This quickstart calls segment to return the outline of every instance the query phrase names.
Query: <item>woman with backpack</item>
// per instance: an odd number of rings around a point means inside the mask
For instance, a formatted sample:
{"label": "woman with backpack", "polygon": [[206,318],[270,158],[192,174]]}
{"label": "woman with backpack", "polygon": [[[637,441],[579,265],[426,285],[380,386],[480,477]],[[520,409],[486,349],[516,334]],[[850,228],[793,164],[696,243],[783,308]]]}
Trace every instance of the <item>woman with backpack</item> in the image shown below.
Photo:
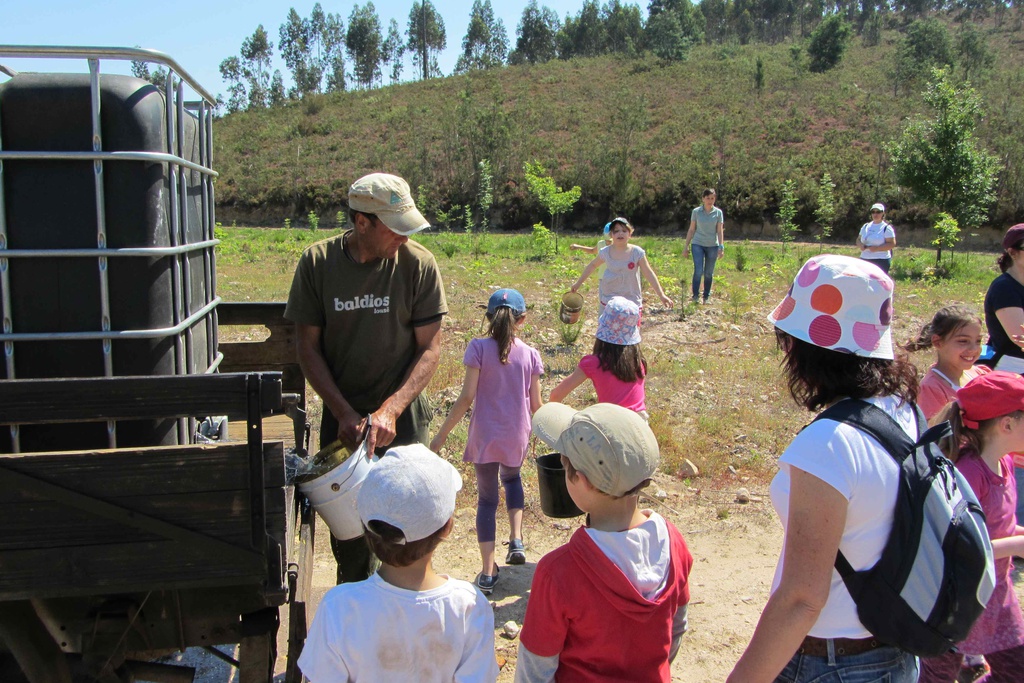
{"label": "woman with backpack", "polygon": [[[908,652],[880,643],[862,624],[852,597],[833,567],[840,549],[856,571],[876,565],[892,529],[900,476],[898,463],[877,441],[851,425],[821,418],[800,432],[780,457],[780,470],[771,484],[771,500],[785,528],[784,546],[773,584],[773,591],[746,650],[728,679],[729,683],[876,681],[911,683],[918,681],[918,659]],[[917,371],[904,355],[895,356],[890,327],[893,281],[869,261],[834,255],[818,255],[805,262],[786,297],[767,318],[775,325],[778,347],[783,352],[782,367],[792,396],[798,404],[814,412],[848,398],[861,399],[883,410],[915,442],[919,434],[916,411]]]}
{"label": "woman with backpack", "polygon": [[861,251],[861,258],[870,261],[888,274],[890,269],[892,257],[892,249],[896,246],[895,231],[891,224],[884,220],[885,212],[885,206],[881,203],[876,203],[871,206],[870,212],[871,220],[863,225],[858,234],[856,245]]}

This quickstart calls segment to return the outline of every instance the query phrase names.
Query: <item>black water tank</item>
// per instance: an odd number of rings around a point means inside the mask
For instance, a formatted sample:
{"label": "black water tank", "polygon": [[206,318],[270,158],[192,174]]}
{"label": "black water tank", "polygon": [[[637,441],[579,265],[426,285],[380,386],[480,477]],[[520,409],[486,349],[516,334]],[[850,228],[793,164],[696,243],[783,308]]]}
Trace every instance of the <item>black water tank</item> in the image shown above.
{"label": "black water tank", "polygon": [[[92,160],[4,160],[3,187],[7,218],[8,249],[46,250],[97,247],[97,200]],[[90,75],[22,73],[0,86],[0,142],[4,151],[64,152],[93,150]],[[13,333],[101,332],[101,290],[97,257],[52,257],[10,258],[9,279]],[[156,256],[108,258],[108,278],[111,330],[155,330],[174,326],[174,296],[185,297],[184,267],[177,286],[172,277],[173,259],[187,259],[190,267],[191,300],[185,317],[200,310],[212,298],[204,274],[204,252],[195,250],[186,257]],[[168,164],[149,161],[104,161],[103,168],[104,212],[108,248],[172,246],[171,179]],[[167,126],[164,94],[148,82],[128,76],[100,75],[102,151],[167,152]],[[104,376],[103,342],[96,340],[17,341],[14,345],[14,375],[17,379]],[[176,373],[174,336],[112,342],[113,375],[164,375]],[[106,425],[69,425],[39,429],[22,428],[21,451],[106,447]],[[174,421],[118,423],[118,446],[162,445],[178,443]],[[191,244],[203,240],[201,173],[186,169],[185,242]],[[203,372],[211,364],[206,319],[192,327],[191,365],[182,372]],[[185,113],[182,157],[200,163],[198,118]],[[10,439],[4,428],[0,449],[10,451]],[[6,366],[0,362],[0,377],[8,379]]]}

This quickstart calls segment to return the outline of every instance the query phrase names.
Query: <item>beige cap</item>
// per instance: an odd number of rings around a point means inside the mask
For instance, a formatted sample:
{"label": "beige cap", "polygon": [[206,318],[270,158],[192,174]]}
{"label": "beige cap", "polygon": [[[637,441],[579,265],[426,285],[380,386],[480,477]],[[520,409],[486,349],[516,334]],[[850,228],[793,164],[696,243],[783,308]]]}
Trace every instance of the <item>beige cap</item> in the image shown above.
{"label": "beige cap", "polygon": [[348,195],[348,205],[353,210],[375,215],[389,228],[398,235],[409,236],[431,226],[418,210],[412,198],[408,183],[403,179],[394,175],[374,172],[355,181],[350,187]]}
{"label": "beige cap", "polygon": [[660,461],[660,453],[656,438],[645,420],[633,411],[614,404],[600,403],[579,411],[560,403],[546,403],[533,416],[532,430],[534,435],[569,459],[575,469],[585,474],[590,482],[600,491],[615,496],[622,496],[653,475]]}

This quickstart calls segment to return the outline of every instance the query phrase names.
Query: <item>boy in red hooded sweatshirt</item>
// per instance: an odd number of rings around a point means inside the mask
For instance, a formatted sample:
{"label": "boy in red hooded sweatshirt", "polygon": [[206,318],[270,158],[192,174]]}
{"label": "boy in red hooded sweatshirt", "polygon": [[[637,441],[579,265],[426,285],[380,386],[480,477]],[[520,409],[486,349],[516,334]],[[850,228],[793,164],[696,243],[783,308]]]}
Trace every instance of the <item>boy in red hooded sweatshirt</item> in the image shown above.
{"label": "boy in red hooded sweatshirt", "polygon": [[671,681],[670,666],[687,625],[688,577],[693,561],[679,530],[654,511],[638,509],[639,492],[649,484],[660,460],[657,442],[647,423],[633,411],[611,404],[597,404],[578,412],[560,403],[547,403],[534,414],[533,433],[561,454],[569,493],[578,507],[589,515],[589,525],[578,529],[567,544],[542,557],[536,568],[523,627],[515,678],[516,683],[598,681]]}

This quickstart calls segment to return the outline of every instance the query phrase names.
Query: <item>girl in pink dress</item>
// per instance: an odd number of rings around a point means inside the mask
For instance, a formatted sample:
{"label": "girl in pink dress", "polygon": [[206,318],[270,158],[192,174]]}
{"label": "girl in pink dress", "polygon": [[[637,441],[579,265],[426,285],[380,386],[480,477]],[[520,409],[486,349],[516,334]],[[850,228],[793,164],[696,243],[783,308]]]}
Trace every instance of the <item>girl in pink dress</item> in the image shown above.
{"label": "girl in pink dress", "polygon": [[917,337],[906,344],[905,348],[909,353],[929,348],[935,348],[936,360],[922,379],[918,396],[918,404],[929,420],[951,401],[955,399],[958,390],[974,378],[990,372],[990,367],[975,365],[981,353],[982,335],[981,321],[979,316],[964,306],[952,305],[940,309],[929,323],[924,326]]}
{"label": "girl in pink dress", "polygon": [[953,435],[948,444],[948,455],[970,484],[984,512],[995,558],[996,586],[986,608],[966,639],[957,645],[957,651],[939,657],[922,659],[921,683],[953,683],[958,675],[964,655],[984,655],[991,668],[987,683],[1019,682],[1024,671],[1024,620],[1011,578],[1013,556],[1024,557],[1024,527],[1018,526],[1015,513],[1017,496],[1011,452],[1024,449],[1024,378],[1016,374],[994,371],[969,382],[957,392],[956,400],[939,413],[939,420],[949,420],[953,428]]}
{"label": "girl in pink dress", "polygon": [[593,353],[582,358],[574,372],[566,378],[551,392],[550,401],[561,402],[577,387],[588,379],[593,382],[599,402],[616,404],[634,411],[647,420],[644,385],[647,367],[640,346],[639,318],[640,310],[637,304],[622,297],[612,297],[606,304],[599,318]]}
{"label": "girl in pink dress", "polygon": [[523,296],[514,289],[501,289],[492,294],[487,305],[488,336],[471,340],[464,356],[466,371],[463,387],[448,416],[429,446],[436,454],[443,447],[449,434],[469,409],[473,407],[463,461],[473,463],[477,480],[478,498],[476,526],[483,568],[475,583],[484,594],[491,594],[497,582],[499,570],[495,560],[496,514],[499,499],[499,483],[504,488],[510,526],[509,548],[506,558],[506,564],[525,564],[526,558],[522,535],[524,496],[520,472],[530,435],[532,414],[542,405],[539,380],[544,368],[538,351],[517,338],[516,334],[526,317],[526,305]]}

